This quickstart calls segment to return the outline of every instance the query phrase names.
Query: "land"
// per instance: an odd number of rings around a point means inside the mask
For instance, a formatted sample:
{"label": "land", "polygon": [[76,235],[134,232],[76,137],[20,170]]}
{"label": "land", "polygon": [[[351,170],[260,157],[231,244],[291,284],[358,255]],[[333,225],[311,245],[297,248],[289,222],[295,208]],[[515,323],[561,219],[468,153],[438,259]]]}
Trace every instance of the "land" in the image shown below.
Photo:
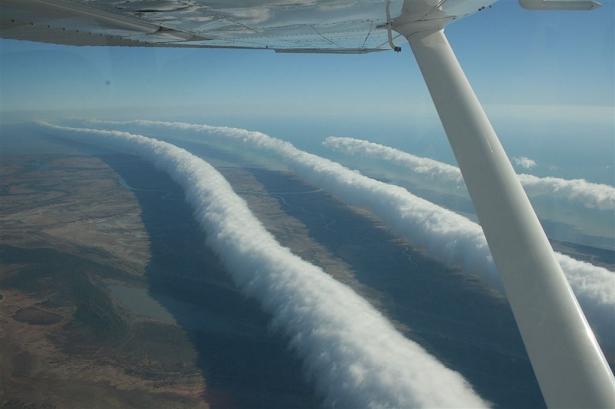
{"label": "land", "polygon": [[[120,154],[86,155],[4,155],[0,160],[0,328],[0,408],[228,408],[239,407],[300,408],[317,406],[316,400],[301,371],[301,363],[286,346],[287,339],[271,332],[268,316],[237,289],[215,255],[205,245],[205,235],[194,223],[192,211],[184,201],[182,190],[165,175],[134,157]],[[316,258],[347,282],[353,281],[348,268],[307,237],[305,227],[285,215],[249,172],[233,166],[223,170],[275,232]]]}
{"label": "land", "polygon": [[[115,153],[59,153],[0,156],[0,408],[231,408],[236,407],[311,408],[320,402],[301,371],[301,363],[288,347],[286,337],[270,329],[270,318],[254,300],[247,299],[236,287],[221,262],[205,244],[206,234],[197,226],[181,189],[168,176],[133,156]],[[470,380],[481,395],[503,407],[541,407],[542,401],[508,305],[465,273],[447,268],[401,240],[365,210],[351,208],[287,172],[233,164],[233,158],[204,147],[200,153],[223,174],[261,222],[281,243],[358,292],[390,319],[400,331]],[[605,266],[613,265],[612,253],[568,243],[558,243],[560,250]]]}
{"label": "land", "polygon": [[208,407],[202,398],[205,388],[204,378],[195,363],[196,353],[183,329],[173,321],[163,322],[136,316],[121,306],[108,290],[109,283],[137,288],[147,288],[145,272],[149,257],[149,239],[142,222],[139,204],[130,190],[123,187],[117,174],[101,160],[93,156],[26,155],[2,157],[0,164],[0,328],[0,408],[187,408]]}

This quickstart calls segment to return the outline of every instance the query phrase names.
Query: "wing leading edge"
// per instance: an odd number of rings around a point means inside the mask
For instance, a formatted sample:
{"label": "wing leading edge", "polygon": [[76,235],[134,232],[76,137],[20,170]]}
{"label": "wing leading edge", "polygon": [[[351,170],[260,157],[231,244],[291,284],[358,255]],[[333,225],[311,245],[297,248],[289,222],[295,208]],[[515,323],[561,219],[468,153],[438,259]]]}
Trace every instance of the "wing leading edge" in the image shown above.
{"label": "wing leading edge", "polygon": [[[267,49],[285,52],[363,53],[388,50],[385,7],[384,1],[349,1],[345,0],[284,2],[276,0],[267,0],[258,2],[233,0],[223,1],[198,0],[192,1],[142,1],[0,0],[0,37],[58,44],[85,46],[115,46]],[[402,0],[392,0],[397,11],[401,10]]]}
{"label": "wing leading edge", "polygon": [[316,0],[47,0],[0,0],[0,37],[50,43],[83,46],[119,46],[266,49],[282,52],[354,54],[390,50],[388,36],[391,25],[387,16],[411,15],[430,26],[435,21],[448,22],[479,11],[494,0]]}

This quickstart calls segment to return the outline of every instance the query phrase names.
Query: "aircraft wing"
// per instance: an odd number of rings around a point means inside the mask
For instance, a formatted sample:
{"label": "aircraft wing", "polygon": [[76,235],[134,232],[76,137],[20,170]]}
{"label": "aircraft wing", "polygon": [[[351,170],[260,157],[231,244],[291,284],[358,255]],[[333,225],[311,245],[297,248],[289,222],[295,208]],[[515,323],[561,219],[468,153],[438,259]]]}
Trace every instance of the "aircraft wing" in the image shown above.
{"label": "aircraft wing", "polygon": [[[286,52],[362,53],[389,50],[392,43],[388,40],[390,20],[402,14],[402,9],[417,20],[446,22],[478,11],[496,0],[406,0],[361,0],[0,0],[0,37],[69,45],[98,46],[136,46],[270,49]],[[393,38],[399,34],[391,33]]]}

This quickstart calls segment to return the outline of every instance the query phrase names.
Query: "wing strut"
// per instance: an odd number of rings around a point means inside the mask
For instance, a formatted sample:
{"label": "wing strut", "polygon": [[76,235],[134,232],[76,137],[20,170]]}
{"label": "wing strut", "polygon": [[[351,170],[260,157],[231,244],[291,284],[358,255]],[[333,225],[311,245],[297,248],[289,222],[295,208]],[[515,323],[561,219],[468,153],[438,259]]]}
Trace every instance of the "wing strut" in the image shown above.
{"label": "wing strut", "polygon": [[606,360],[566,279],[554,256],[551,246],[498,138],[454,54],[442,29],[428,32],[416,32],[415,28],[402,25],[394,28],[408,39],[425,80],[465,180],[497,268],[500,274],[520,332],[547,405],[552,408],[615,408],[615,380]]}
{"label": "wing strut", "polygon": [[392,28],[392,23],[390,13],[390,0],[387,0],[385,5],[386,17],[387,20],[385,25],[387,30],[387,40],[389,45],[393,51],[397,52],[401,52],[401,48],[400,47],[395,45],[393,41]]}

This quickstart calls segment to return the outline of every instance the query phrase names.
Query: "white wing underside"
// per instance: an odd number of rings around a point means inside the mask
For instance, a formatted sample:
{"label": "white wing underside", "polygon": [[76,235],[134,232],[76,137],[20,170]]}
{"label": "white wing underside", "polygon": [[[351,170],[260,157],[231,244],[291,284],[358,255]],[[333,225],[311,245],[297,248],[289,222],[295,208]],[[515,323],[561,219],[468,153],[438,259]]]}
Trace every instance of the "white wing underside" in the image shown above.
{"label": "white wing underside", "polygon": [[92,46],[138,46],[271,49],[278,51],[300,52],[361,53],[390,49],[387,39],[387,2],[392,19],[408,9],[417,22],[446,22],[475,13],[495,0],[405,0],[323,0],[54,0],[0,0],[0,37],[60,44]]}

